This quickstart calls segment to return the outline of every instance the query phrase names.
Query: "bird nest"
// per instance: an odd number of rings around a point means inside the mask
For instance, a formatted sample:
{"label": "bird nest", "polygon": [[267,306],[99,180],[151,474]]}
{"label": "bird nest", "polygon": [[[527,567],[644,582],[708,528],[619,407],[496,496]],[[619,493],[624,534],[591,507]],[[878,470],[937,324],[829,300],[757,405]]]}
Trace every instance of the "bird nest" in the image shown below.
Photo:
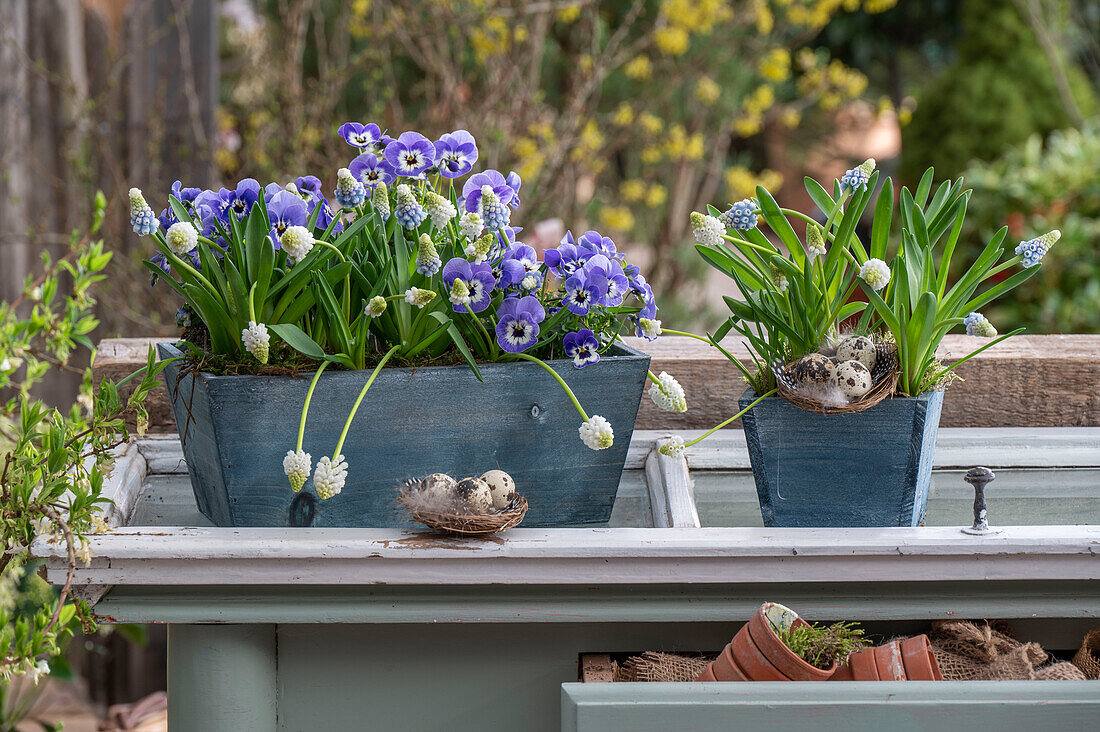
{"label": "bird nest", "polygon": [[823,390],[808,390],[799,384],[795,370],[796,360],[774,369],[778,395],[799,408],[824,414],[836,414],[861,412],[875,406],[895,392],[900,369],[896,345],[888,341],[875,343],[876,353],[875,365],[871,372],[872,386],[868,392],[857,400],[845,401],[838,399],[826,399]]}
{"label": "bird nest", "polygon": [[487,513],[473,513],[456,506],[440,507],[427,506],[414,492],[407,489],[399,494],[398,501],[405,507],[412,519],[433,529],[456,534],[474,536],[490,535],[516,527],[521,523],[528,510],[528,501],[517,493],[509,505],[502,509],[494,509]]}

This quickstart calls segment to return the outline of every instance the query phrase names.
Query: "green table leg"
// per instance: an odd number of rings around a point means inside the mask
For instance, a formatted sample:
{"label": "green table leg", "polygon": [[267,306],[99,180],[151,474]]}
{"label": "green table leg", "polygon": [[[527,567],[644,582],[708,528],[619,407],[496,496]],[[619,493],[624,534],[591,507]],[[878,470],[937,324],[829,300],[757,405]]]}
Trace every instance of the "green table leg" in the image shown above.
{"label": "green table leg", "polygon": [[169,728],[175,732],[271,732],[277,728],[276,684],[277,680],[275,625],[174,625],[169,625],[168,646]]}

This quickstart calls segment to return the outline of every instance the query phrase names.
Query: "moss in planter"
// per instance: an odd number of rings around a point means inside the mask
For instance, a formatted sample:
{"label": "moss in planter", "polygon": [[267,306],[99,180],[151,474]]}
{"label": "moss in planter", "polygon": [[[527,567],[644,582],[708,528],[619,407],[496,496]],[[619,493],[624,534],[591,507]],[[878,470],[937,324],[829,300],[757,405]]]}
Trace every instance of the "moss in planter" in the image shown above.
{"label": "moss in planter", "polygon": [[780,632],[779,637],[790,650],[813,666],[825,670],[831,668],[834,663],[845,663],[851,654],[871,644],[864,637],[864,631],[853,623],[842,623],[827,626],[812,624],[806,626],[792,627]]}

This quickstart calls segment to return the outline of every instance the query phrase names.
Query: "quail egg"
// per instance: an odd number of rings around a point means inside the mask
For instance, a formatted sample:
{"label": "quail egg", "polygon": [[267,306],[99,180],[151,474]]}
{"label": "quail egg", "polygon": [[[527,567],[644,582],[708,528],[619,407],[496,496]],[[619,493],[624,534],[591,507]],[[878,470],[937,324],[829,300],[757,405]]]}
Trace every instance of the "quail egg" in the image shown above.
{"label": "quail egg", "polygon": [[471,477],[463,479],[456,484],[456,492],[469,510],[475,513],[487,513],[493,506],[492,492],[488,483],[484,479]]}
{"label": "quail egg", "polygon": [[845,396],[852,400],[862,398],[872,388],[872,378],[869,370],[861,361],[850,360],[839,363],[835,371],[835,382]]}
{"label": "quail egg", "polygon": [[455,498],[457,481],[448,474],[440,473],[434,473],[427,476],[420,481],[420,493],[430,504],[438,506],[452,502]]}
{"label": "quail egg", "polygon": [[496,509],[501,510],[510,505],[515,496],[515,483],[512,477],[504,471],[498,469],[488,471],[481,476],[481,480],[485,481],[490,487],[493,505]]}
{"label": "quail egg", "polygon": [[869,371],[874,369],[876,358],[876,349],[874,343],[868,338],[864,336],[856,336],[847,339],[840,344],[836,352],[836,362],[843,362],[853,360],[862,363]]}
{"label": "quail egg", "polygon": [[803,357],[794,365],[793,372],[795,377],[799,384],[806,386],[824,384],[829,382],[833,376],[835,366],[828,357],[818,353],[814,353]]}

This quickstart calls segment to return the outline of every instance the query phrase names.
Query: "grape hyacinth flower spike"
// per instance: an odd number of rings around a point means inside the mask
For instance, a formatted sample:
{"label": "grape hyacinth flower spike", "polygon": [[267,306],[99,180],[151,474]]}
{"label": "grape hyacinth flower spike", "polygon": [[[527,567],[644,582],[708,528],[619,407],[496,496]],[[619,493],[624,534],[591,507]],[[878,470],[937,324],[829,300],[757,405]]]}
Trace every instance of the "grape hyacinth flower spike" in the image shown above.
{"label": "grape hyacinth flower spike", "polygon": [[428,234],[423,234],[419,237],[416,261],[416,271],[420,274],[429,277],[437,273],[442,265],[436,245]]}
{"label": "grape hyacinth flower spike", "polygon": [[721,243],[726,227],[715,217],[697,212],[692,212],[690,218],[693,234],[698,242],[707,246],[716,246]]}
{"label": "grape hyacinth flower spike", "polygon": [[840,185],[842,190],[846,190],[853,191],[861,189],[866,189],[870,176],[874,171],[876,166],[876,162],[874,158],[868,158],[865,162],[855,168],[847,170],[844,175],[840,178]]}
{"label": "grape hyacinth flower spike", "polygon": [[381,217],[384,220],[388,219],[391,213],[388,189],[388,184],[383,181],[376,184],[371,197],[371,202],[374,209]]}
{"label": "grape hyacinth flower spike", "polygon": [[299,492],[308,478],[312,468],[311,455],[303,450],[288,450],[283,460],[283,468],[293,492]]}
{"label": "grape hyacinth flower spike", "polygon": [[988,338],[996,337],[998,333],[996,329],[985,316],[977,312],[972,312],[964,318],[964,324],[967,335]]}
{"label": "grape hyacinth flower spike", "polygon": [[250,320],[247,327],[242,330],[242,342],[246,351],[255,357],[262,364],[268,363],[270,338],[266,325]]}
{"label": "grape hyacinth flower spike", "polygon": [[649,394],[655,405],[663,411],[675,413],[684,413],[688,410],[684,389],[674,377],[662,371],[659,376],[654,377],[651,371],[648,378],[653,382],[649,390]]}
{"label": "grape hyacinth flower spike", "polygon": [[367,192],[365,186],[353,176],[348,168],[339,168],[337,175],[337,182],[334,197],[337,204],[346,209],[353,209],[363,204],[367,196]]}
{"label": "grape hyacinth flower spike", "polygon": [[186,254],[192,251],[197,247],[199,233],[192,223],[188,222],[178,222],[171,225],[168,230],[165,237],[165,241],[167,245],[177,256]]}
{"label": "grape hyacinth flower spike", "polygon": [[364,310],[365,314],[372,318],[380,317],[386,310],[388,306],[386,298],[380,295],[374,297],[369,301]]}
{"label": "grape hyacinth flower spike", "polygon": [[814,222],[807,225],[806,242],[806,250],[809,255],[823,257],[827,254],[827,250],[823,228]]}
{"label": "grape hyacinth flower spike", "polygon": [[734,204],[717,218],[726,229],[743,230],[749,230],[755,228],[758,220],[757,205],[751,198],[747,198]]}
{"label": "grape hyacinth flower spike", "polygon": [[433,290],[411,287],[404,293],[404,301],[421,309],[431,302],[435,298],[437,293]]}
{"label": "grape hyacinth flower spike", "polygon": [[140,189],[134,187],[129,190],[130,214],[130,224],[134,232],[141,236],[147,236],[157,230],[160,224],[155,214],[146,201]]}
{"label": "grape hyacinth flower spike", "polygon": [[394,215],[399,225],[409,229],[415,229],[424,221],[427,215],[424,209],[414,196],[412,190],[408,184],[402,183],[397,186],[395,193],[395,202]]}
{"label": "grape hyacinth flower spike", "polygon": [[426,196],[426,211],[434,227],[439,230],[444,229],[447,225],[457,214],[457,210],[452,202],[434,191],[429,191]]}
{"label": "grape hyacinth flower spike", "polygon": [[1026,268],[1037,266],[1051,247],[1060,239],[1060,230],[1053,230],[1041,236],[1021,243],[1015,248],[1014,253],[1022,258],[1021,265]]}
{"label": "grape hyacinth flower spike", "polygon": [[281,248],[286,253],[288,264],[292,267],[296,265],[306,257],[314,247],[315,241],[313,234],[307,227],[297,225],[288,227],[281,237]]}
{"label": "grape hyacinth flower spike", "polygon": [[891,274],[890,268],[883,260],[875,258],[870,258],[860,267],[859,276],[868,286],[877,291],[883,289],[889,282]]}

